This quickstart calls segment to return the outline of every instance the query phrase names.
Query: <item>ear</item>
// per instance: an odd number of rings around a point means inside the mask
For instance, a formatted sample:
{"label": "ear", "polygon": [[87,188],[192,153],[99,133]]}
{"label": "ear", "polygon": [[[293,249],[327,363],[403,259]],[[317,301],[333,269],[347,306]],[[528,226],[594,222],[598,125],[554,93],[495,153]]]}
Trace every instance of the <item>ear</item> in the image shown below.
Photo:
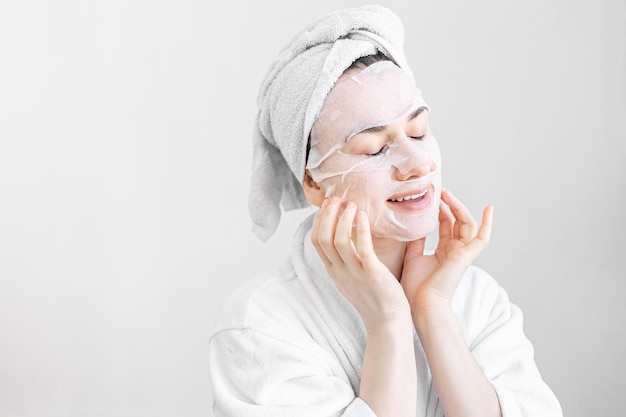
{"label": "ear", "polygon": [[326,197],[325,192],[318,183],[315,182],[311,176],[308,170],[305,170],[305,176],[303,182],[303,190],[306,197],[309,202],[314,205],[320,207],[322,203]]}

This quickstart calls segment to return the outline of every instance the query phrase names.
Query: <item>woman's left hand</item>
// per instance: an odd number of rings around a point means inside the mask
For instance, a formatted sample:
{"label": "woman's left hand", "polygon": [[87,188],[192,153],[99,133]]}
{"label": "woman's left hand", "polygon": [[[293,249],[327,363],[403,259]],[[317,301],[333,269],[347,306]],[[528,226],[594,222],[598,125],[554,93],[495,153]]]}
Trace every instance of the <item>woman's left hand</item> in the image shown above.
{"label": "woman's left hand", "polygon": [[439,241],[434,254],[430,255],[424,255],[425,238],[409,242],[405,256],[401,283],[414,314],[441,308],[449,308],[451,300],[463,275],[474,260],[488,244],[492,230],[493,206],[489,205],[483,210],[482,223],[479,227],[469,211],[460,201],[447,190],[442,190],[439,219]]}

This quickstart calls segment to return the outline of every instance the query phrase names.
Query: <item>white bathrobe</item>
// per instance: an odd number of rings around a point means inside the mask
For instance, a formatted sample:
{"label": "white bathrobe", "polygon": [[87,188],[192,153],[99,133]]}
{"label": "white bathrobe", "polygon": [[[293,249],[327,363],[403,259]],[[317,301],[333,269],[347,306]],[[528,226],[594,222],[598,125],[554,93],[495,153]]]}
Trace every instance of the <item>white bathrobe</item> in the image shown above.
{"label": "white bathrobe", "polygon": [[[250,281],[234,292],[225,303],[211,335],[209,347],[210,376],[213,392],[215,417],[375,417],[373,411],[358,397],[361,368],[366,338],[363,324],[356,310],[339,292],[325,270],[310,241],[312,216],[304,221],[295,235],[292,257],[280,268]],[[462,334],[469,348],[496,390],[504,417],[562,417],[562,412],[558,400],[542,379],[533,358],[533,348],[523,331],[522,314],[492,277],[478,267],[472,266],[464,276],[453,299],[453,308],[458,318]],[[417,399],[419,417],[443,416],[443,411],[433,384],[427,361],[419,340],[414,331],[414,341],[418,380]]]}

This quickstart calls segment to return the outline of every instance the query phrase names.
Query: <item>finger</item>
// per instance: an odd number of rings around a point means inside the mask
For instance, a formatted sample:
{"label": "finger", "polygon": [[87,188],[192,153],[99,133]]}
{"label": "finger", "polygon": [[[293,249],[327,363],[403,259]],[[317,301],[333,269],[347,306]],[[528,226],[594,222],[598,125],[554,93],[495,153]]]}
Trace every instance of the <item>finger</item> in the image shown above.
{"label": "finger", "polygon": [[439,230],[439,241],[446,241],[452,238],[453,234],[455,219],[451,211],[449,206],[443,201],[440,202],[439,223],[440,221]]}
{"label": "finger", "polygon": [[324,199],[314,218],[314,222],[313,222],[311,238],[314,244],[316,245],[317,243],[317,237],[319,230],[320,223],[323,211],[328,205],[329,204],[329,200],[328,199]]}
{"label": "finger", "polygon": [[360,259],[365,264],[373,262],[376,258],[374,252],[368,216],[363,210],[358,210],[357,216],[356,249]]}
{"label": "finger", "polygon": [[423,256],[424,252],[426,238],[425,237],[408,242],[404,260],[405,262],[418,257]]}
{"label": "finger", "polygon": [[454,196],[449,190],[446,190],[442,193],[442,197],[449,206],[456,220],[454,226],[454,238],[458,239],[464,242],[469,242],[475,236],[477,224],[467,207],[461,203],[459,199]]}
{"label": "finger", "polygon": [[332,264],[341,263],[341,258],[337,252],[334,243],[334,239],[340,205],[340,201],[338,197],[332,197],[327,207],[321,211],[321,216],[318,234],[318,243],[321,249]]}
{"label": "finger", "polygon": [[356,252],[356,249],[352,240],[352,231],[355,217],[357,212],[357,208],[355,203],[349,201],[343,211],[339,216],[335,233],[334,241],[334,245],[343,262],[349,265],[360,265],[360,261]]}
{"label": "finger", "polygon": [[475,239],[479,240],[483,242],[487,245],[490,240],[493,227],[493,214],[495,209],[493,205],[489,205],[483,210],[482,221],[478,233]]}
{"label": "finger", "polygon": [[482,221],[480,227],[476,236],[468,245],[468,249],[474,258],[489,244],[493,227],[493,221],[494,205],[489,205],[483,210]]}
{"label": "finger", "polygon": [[321,221],[322,216],[324,211],[329,204],[329,200],[325,199],[322,203],[318,212],[315,216],[311,235],[311,241],[326,268],[328,268],[332,265],[330,261],[326,255],[319,242],[319,232]]}

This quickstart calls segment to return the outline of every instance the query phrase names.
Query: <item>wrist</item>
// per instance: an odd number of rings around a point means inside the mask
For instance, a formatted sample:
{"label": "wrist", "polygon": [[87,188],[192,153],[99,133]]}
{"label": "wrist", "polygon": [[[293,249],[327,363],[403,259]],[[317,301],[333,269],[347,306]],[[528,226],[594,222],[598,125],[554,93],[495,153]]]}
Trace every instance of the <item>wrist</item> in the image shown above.
{"label": "wrist", "polygon": [[363,320],[368,335],[381,334],[391,335],[400,334],[407,330],[412,331],[413,322],[410,307],[409,309],[408,304],[406,308],[399,309],[391,313],[381,316],[368,318]]}
{"label": "wrist", "polygon": [[442,303],[440,304],[422,305],[412,308],[412,319],[415,326],[416,330],[420,335],[439,329],[458,325],[458,320],[449,303]]}

